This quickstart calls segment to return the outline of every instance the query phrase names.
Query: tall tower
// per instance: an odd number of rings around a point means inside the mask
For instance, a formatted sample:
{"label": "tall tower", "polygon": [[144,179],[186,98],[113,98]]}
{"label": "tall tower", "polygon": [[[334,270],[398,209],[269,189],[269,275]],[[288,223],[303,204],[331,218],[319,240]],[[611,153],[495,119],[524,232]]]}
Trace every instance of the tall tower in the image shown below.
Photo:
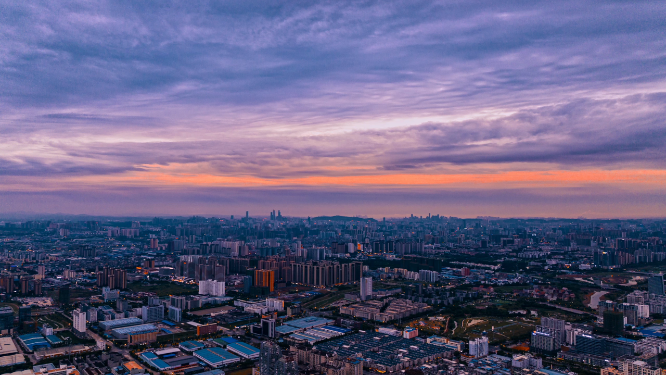
{"label": "tall tower", "polygon": [[648,279],[648,293],[651,294],[660,295],[664,295],[665,293],[664,282],[663,274],[657,274],[659,275],[654,275]]}
{"label": "tall tower", "polygon": [[360,294],[361,300],[365,301],[366,299],[371,298],[373,293],[372,288],[372,277],[363,277],[361,278],[360,287]]}

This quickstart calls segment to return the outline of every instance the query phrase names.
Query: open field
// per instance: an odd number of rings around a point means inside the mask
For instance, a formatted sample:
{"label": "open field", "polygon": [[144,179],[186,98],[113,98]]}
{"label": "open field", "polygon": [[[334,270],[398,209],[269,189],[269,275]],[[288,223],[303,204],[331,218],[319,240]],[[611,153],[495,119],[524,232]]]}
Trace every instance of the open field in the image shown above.
{"label": "open field", "polygon": [[101,292],[98,293],[91,290],[85,289],[72,289],[74,288],[70,289],[70,299],[87,298],[88,298],[96,294],[101,294]]}
{"label": "open field", "polygon": [[66,330],[67,331],[60,331],[56,333],[56,336],[59,336],[64,342],[66,338],[70,338],[72,346],[73,345],[95,345],[95,340],[89,339],[81,339],[79,338],[70,331]]}
{"label": "open field", "polygon": [[505,320],[494,318],[487,318],[482,317],[478,318],[471,318],[461,319],[457,321],[458,326],[453,337],[459,339],[467,339],[481,337],[484,331],[487,333],[491,342],[495,343],[513,340],[524,337],[532,332],[534,328],[533,324],[517,320]]}
{"label": "open field", "polygon": [[302,308],[324,308],[331,304],[344,298],[345,293],[349,293],[349,291],[345,291],[343,292],[335,292],[324,294],[302,304]]}
{"label": "open field", "polygon": [[426,318],[427,319],[418,319],[410,322],[405,326],[409,327],[416,328],[420,331],[425,332],[429,334],[443,334],[446,329],[446,325],[448,321],[448,317],[438,317],[441,319],[435,319],[431,320]]}
{"label": "open field", "polygon": [[69,327],[66,322],[64,322],[62,318],[55,318],[56,314],[52,314],[50,315],[40,316],[40,317],[36,319],[37,323],[41,326],[42,324],[47,323],[54,329],[69,328]]}
{"label": "open field", "polygon": [[499,286],[493,287],[494,291],[497,293],[512,293],[516,290],[528,289],[532,288],[528,285],[507,285],[503,286]]}

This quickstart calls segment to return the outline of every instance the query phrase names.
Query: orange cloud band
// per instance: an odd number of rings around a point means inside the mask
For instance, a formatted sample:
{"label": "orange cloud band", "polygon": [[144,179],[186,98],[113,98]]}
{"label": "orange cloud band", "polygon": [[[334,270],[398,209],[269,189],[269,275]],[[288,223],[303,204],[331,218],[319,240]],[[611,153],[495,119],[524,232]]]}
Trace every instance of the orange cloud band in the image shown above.
{"label": "orange cloud band", "polygon": [[316,176],[297,178],[265,178],[250,176],[241,177],[206,174],[165,173],[159,171],[137,172],[120,179],[126,182],[152,185],[156,184],[173,185],[251,186],[361,186],[366,185],[391,186],[474,185],[481,185],[512,184],[535,186],[572,186],[584,184],[629,184],[660,185],[666,187],[666,171],[660,170],[597,170],[567,171],[558,170],[554,171],[513,171],[488,174],[396,174],[345,176]]}

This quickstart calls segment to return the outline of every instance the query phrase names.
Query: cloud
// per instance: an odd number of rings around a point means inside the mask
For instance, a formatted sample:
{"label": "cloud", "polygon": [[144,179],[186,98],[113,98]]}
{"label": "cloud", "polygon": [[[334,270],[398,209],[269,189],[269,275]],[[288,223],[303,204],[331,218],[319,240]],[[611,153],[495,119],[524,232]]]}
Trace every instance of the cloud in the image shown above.
{"label": "cloud", "polygon": [[203,2],[184,6],[154,2],[64,2],[10,3],[0,4],[0,173],[5,177],[67,177],[122,175],[144,171],[203,174],[243,178],[289,179],[322,176],[380,175],[398,171],[409,173],[478,173],[490,170],[607,169],[661,169],[665,168],[666,34],[663,27],[666,5],[655,1],[623,1],[601,4],[589,1],[530,2],[338,1],[309,3],[287,2]]}

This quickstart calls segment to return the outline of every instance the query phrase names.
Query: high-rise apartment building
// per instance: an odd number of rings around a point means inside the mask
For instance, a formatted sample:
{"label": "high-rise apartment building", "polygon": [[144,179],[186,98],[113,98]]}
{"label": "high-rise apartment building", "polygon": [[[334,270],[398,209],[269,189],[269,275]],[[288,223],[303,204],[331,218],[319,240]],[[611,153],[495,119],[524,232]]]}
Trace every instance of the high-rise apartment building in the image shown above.
{"label": "high-rise apartment building", "polygon": [[168,316],[169,320],[171,320],[175,322],[181,322],[182,320],[182,311],[180,308],[173,306],[169,306],[168,311]]}
{"label": "high-rise apartment building", "polygon": [[260,287],[268,287],[270,292],[274,291],[275,278],[275,274],[273,270],[255,270],[255,286]]}
{"label": "high-rise apartment building", "polygon": [[291,375],[298,375],[299,373],[297,363],[292,359],[290,360],[283,355],[279,346],[269,341],[262,342],[260,350],[259,365],[260,374]]}
{"label": "high-rise apartment building", "polygon": [[179,309],[183,310],[185,309],[186,301],[186,297],[182,296],[171,296],[170,299],[170,305]]}
{"label": "high-rise apartment building", "polygon": [[108,286],[111,289],[127,289],[127,271],[120,269],[111,269],[108,267],[104,267],[103,270],[97,273],[97,286],[100,287]]}
{"label": "high-rise apartment building", "polygon": [[648,278],[648,293],[650,294],[661,295],[659,296],[665,295],[664,278],[662,274],[658,274]]}
{"label": "high-rise apartment building", "polygon": [[267,298],[266,301],[266,308],[267,306],[269,312],[278,311],[284,311],[284,301],[276,298]]}
{"label": "high-rise apartment building", "polygon": [[[530,349],[535,352],[540,353],[553,353],[560,348],[557,342],[556,333],[552,329],[545,328],[544,330],[538,331],[534,331],[531,336],[530,345]],[[549,330],[551,332],[544,332]]]}
{"label": "high-rise apartment building", "polygon": [[303,263],[291,263],[293,282],[311,286],[331,286],[339,284],[356,282],[360,281],[362,274],[362,262],[353,262],[340,264],[339,262],[325,261],[310,261]]}
{"label": "high-rise apartment building", "polygon": [[550,329],[553,334],[554,334],[557,341],[556,344],[558,346],[564,343],[566,339],[566,323],[564,320],[553,318],[545,317],[541,319],[541,325],[542,327]]}
{"label": "high-rise apartment building", "polygon": [[488,338],[485,336],[478,338],[469,341],[469,354],[472,356],[477,358],[487,356],[489,352],[488,342]]}
{"label": "high-rise apartment building", "polygon": [[199,283],[199,294],[204,295],[221,296],[225,296],[225,282],[221,281],[209,280],[200,280]]}
{"label": "high-rise apartment building", "polygon": [[82,333],[86,332],[86,313],[78,309],[77,309],[72,312],[73,316],[73,329],[78,332]]}
{"label": "high-rise apartment building", "polygon": [[27,295],[29,293],[30,289],[30,285],[32,277],[24,276],[20,279],[21,294],[23,295]]}
{"label": "high-rise apartment building", "polygon": [[42,294],[42,280],[40,279],[38,280],[34,280],[34,294],[37,296],[41,296]]}
{"label": "high-rise apartment building", "polygon": [[160,321],[164,319],[164,305],[157,306],[142,306],[142,320],[145,322],[153,322]]}
{"label": "high-rise apartment building", "polygon": [[373,291],[372,288],[372,277],[363,277],[361,278],[360,287],[360,297],[363,302],[369,298],[372,298]]}
{"label": "high-rise apartment building", "polygon": [[614,335],[622,335],[624,332],[624,316],[623,312],[619,311],[605,311],[603,314],[603,326],[604,330]]}
{"label": "high-rise apartment building", "polygon": [[243,292],[247,294],[251,293],[250,292],[250,289],[253,284],[252,278],[253,277],[248,275],[243,277]]}

